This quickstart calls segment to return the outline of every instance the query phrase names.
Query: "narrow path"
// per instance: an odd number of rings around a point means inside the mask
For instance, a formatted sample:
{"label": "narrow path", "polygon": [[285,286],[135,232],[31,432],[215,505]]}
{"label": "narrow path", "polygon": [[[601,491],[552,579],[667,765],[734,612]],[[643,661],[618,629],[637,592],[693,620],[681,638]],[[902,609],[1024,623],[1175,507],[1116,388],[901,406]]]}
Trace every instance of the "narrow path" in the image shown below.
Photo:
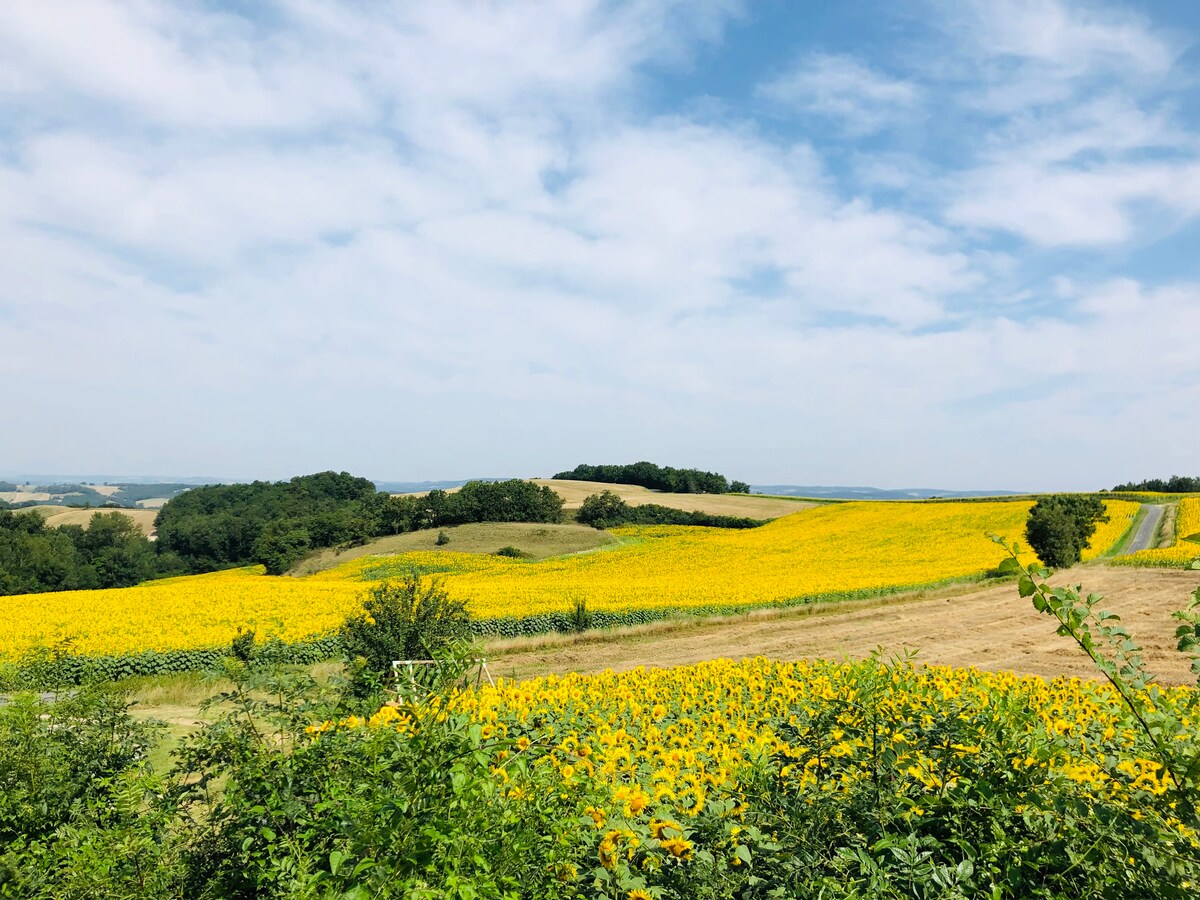
{"label": "narrow path", "polygon": [[1125,550],[1123,555],[1128,555],[1142,550],[1151,549],[1161,520],[1166,508],[1164,504],[1143,504],[1146,513],[1133,539]]}

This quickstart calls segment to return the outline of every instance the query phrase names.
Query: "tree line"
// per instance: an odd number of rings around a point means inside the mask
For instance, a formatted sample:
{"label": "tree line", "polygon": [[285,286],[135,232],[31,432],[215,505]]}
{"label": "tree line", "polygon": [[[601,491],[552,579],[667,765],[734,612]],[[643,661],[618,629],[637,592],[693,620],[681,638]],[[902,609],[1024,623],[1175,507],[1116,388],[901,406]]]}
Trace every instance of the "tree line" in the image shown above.
{"label": "tree line", "polygon": [[324,472],[287,481],[201,487],[171,499],[156,518],[159,550],[179,554],[191,571],[200,572],[241,565],[263,564],[272,575],[286,571],[308,553],[322,548],[362,544],[376,537],[476,522],[561,522],[563,501],[553,490],[518,479],[495,482],[469,482],[454,494],[437,489],[421,496],[393,496],[377,491],[373,482],[344,473]]}
{"label": "tree line", "polygon": [[107,588],[130,586],[152,578],[184,573],[186,569],[181,559],[172,553],[159,553],[131,519],[122,513],[95,513],[87,529],[77,525],[48,527],[40,515],[0,510],[0,595]]}
{"label": "tree line", "polygon": [[1200,492],[1200,477],[1191,477],[1174,475],[1167,479],[1154,478],[1135,483],[1120,484],[1111,489],[1115,492],[1134,492],[1141,491],[1171,493],[1185,493]]}
{"label": "tree line", "polygon": [[584,501],[576,517],[579,522],[602,530],[627,524],[648,525],[685,525],[741,529],[757,527],[766,524],[766,520],[720,515],[699,511],[688,511],[656,504],[630,506],[615,492],[607,490],[588,496]]}
{"label": "tree line", "polygon": [[671,493],[750,493],[749,485],[741,481],[729,481],[724,475],[692,468],[679,469],[668,466],[661,466],[645,461],[630,464],[618,465],[600,465],[582,464],[567,472],[561,472],[553,476],[556,480],[590,481],[603,483],[636,485],[655,490]]}

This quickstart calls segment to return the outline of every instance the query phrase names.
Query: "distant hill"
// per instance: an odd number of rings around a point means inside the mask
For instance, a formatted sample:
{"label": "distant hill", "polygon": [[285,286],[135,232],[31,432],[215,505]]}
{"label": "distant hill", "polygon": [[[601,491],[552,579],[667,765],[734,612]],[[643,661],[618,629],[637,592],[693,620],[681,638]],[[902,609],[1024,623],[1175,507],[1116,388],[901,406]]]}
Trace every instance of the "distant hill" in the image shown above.
{"label": "distant hill", "polygon": [[31,506],[92,507],[117,507],[131,509],[141,508],[152,509],[160,507],[173,497],[195,486],[182,482],[165,483],[115,483],[55,481],[32,481],[20,479],[16,480],[0,480],[0,501],[9,506],[18,508]]}
{"label": "distant hill", "polygon": [[880,489],[871,487],[791,485],[751,485],[751,493],[784,496],[791,496],[821,499],[874,500],[910,500],[940,498],[965,498],[1003,496],[1019,496],[1028,492],[1004,490],[978,491],[956,491],[936,489]]}
{"label": "distant hill", "polygon": [[209,476],[155,476],[99,474],[54,474],[0,473],[0,480],[26,484],[120,484],[124,485],[171,484],[180,484],[192,486],[227,483],[231,480]]}

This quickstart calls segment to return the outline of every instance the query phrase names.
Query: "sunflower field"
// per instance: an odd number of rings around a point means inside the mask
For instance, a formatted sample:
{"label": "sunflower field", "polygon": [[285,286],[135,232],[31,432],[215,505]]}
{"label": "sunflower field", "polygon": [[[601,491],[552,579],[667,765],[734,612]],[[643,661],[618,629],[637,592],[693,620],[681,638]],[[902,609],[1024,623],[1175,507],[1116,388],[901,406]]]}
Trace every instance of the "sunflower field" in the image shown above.
{"label": "sunflower field", "polygon": [[[462,692],[421,711],[386,706],[373,716],[313,725],[308,732],[315,742],[331,731],[418,733],[429,718],[468,717],[504,794],[513,802],[533,802],[533,788],[577,799],[578,831],[589,836],[567,874],[591,888],[586,895],[618,898],[707,896],[713,882],[726,885],[726,896],[928,896],[949,897],[1188,896],[1200,872],[1200,835],[1195,793],[1175,785],[1114,689],[1096,682],[912,665],[909,661],[780,662],[759,658],[674,668],[545,678]],[[1200,708],[1194,688],[1149,689],[1156,709],[1177,719],[1195,757]]]}
{"label": "sunflower field", "polygon": [[[62,657],[102,660],[101,671],[112,676],[203,668],[245,630],[279,647],[296,647],[298,661],[321,655],[338,625],[357,608],[367,583],[410,573],[441,577],[452,596],[466,599],[479,635],[516,635],[645,622],[673,616],[729,613],[753,607],[790,605],[880,595],[908,588],[979,578],[995,568],[1004,554],[987,536],[990,532],[1020,542],[1030,503],[1017,501],[960,503],[843,503],[811,508],[747,530],[670,526],[617,528],[621,543],[613,548],[533,562],[497,556],[431,551],[363,558],[309,577],[266,576],[260,567],[162,580],[124,589],[34,594],[4,598],[5,615],[0,621],[0,658],[19,659],[42,647]],[[1103,554],[1122,537],[1136,513],[1137,503],[1108,500],[1109,523],[1101,524],[1087,556]]]}
{"label": "sunflower field", "polygon": [[1134,566],[1187,567],[1193,559],[1200,558],[1200,497],[1189,497],[1179,500],[1176,522],[1176,541],[1171,547],[1144,550],[1116,559],[1116,564]]}

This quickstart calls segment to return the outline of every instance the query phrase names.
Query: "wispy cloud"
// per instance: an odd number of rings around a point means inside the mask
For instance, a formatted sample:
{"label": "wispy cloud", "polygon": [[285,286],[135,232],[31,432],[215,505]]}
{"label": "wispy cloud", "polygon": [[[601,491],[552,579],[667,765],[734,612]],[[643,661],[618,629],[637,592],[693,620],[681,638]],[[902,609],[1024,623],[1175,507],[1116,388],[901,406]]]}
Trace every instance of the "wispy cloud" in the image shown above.
{"label": "wispy cloud", "polygon": [[910,82],[882,75],[851,56],[816,54],[803,58],[790,69],[759,86],[758,95],[788,113],[804,113],[834,120],[840,128],[852,136],[871,134],[909,116],[918,100],[918,92]]}

